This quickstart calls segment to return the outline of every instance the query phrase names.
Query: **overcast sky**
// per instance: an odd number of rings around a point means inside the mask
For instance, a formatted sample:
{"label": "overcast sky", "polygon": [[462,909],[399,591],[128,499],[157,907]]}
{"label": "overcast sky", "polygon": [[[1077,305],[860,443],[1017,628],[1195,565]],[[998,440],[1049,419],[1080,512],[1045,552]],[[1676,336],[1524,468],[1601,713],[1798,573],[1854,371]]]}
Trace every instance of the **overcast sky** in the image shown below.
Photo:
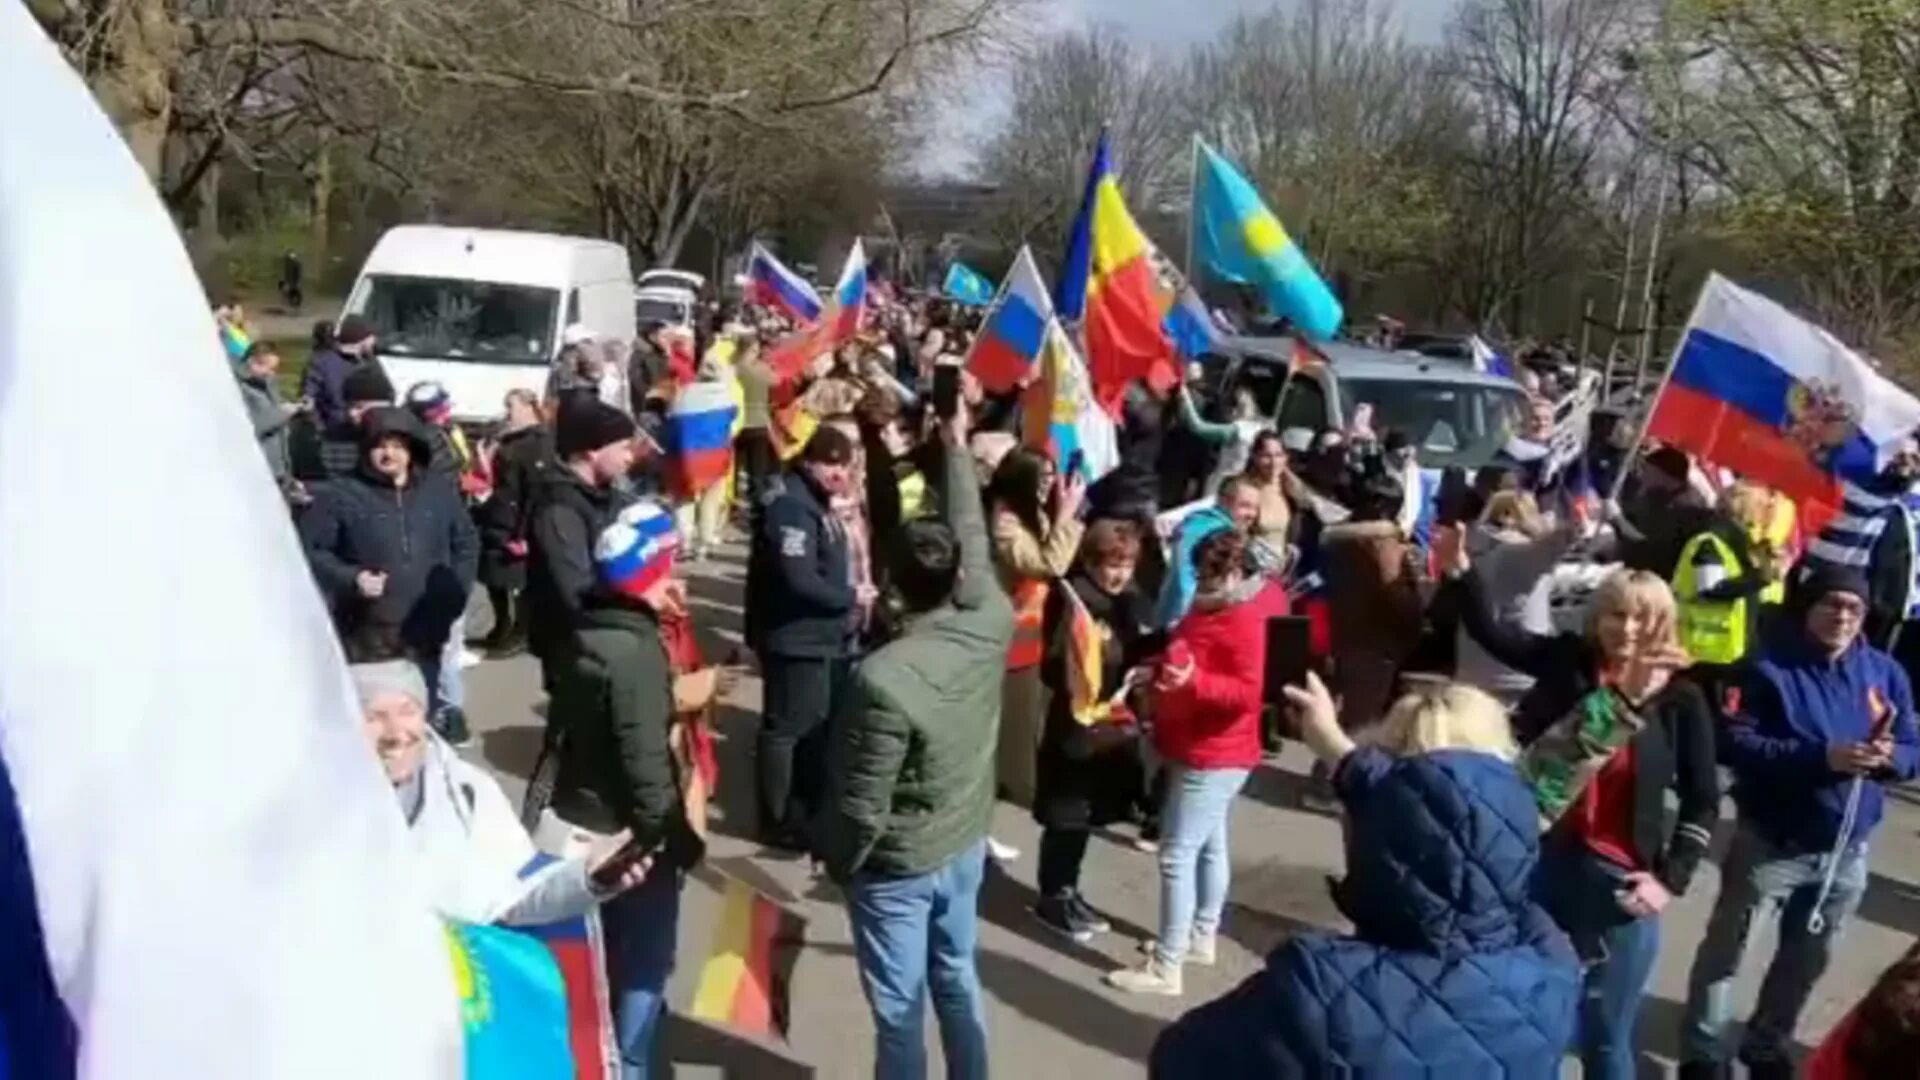
{"label": "overcast sky", "polygon": [[[1192,44],[1211,38],[1237,15],[1258,13],[1276,7],[1291,11],[1296,0],[1035,0],[1040,33],[1085,29],[1104,22],[1142,46],[1176,55]],[[939,120],[943,134],[931,143],[928,171],[937,175],[963,175],[972,161],[973,147],[993,130],[1004,113],[1009,82],[1004,71],[981,72],[954,97],[970,103],[957,115],[948,114]],[[1456,0],[1400,0],[1392,6],[1412,38],[1437,42]]]}

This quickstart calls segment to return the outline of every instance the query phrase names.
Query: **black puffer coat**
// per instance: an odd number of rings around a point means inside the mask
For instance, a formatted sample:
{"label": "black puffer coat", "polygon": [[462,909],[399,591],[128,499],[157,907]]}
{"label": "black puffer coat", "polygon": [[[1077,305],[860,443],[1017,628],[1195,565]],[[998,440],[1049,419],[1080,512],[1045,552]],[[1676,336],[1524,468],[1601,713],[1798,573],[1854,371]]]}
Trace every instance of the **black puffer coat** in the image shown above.
{"label": "black puffer coat", "polygon": [[[479,540],[457,490],[430,470],[430,445],[418,422],[402,408],[380,407],[363,419],[362,457],[358,470],[320,488],[298,525],[302,543],[344,641],[374,645],[403,644],[422,656],[440,648],[454,619],[461,615],[477,572]],[[411,445],[414,457],[408,483],[399,487],[372,467],[366,452],[389,435],[403,435]],[[361,595],[356,579],[363,570],[386,573],[384,593],[372,599]]]}

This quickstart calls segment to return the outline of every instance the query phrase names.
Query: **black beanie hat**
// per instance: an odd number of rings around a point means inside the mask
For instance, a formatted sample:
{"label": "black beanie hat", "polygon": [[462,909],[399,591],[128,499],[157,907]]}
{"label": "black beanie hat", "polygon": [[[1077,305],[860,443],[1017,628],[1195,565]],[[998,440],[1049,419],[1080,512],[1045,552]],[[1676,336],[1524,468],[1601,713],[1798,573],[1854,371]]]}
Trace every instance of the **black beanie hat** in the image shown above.
{"label": "black beanie hat", "polygon": [[1848,593],[1865,601],[1870,600],[1870,587],[1866,575],[1859,569],[1810,560],[1803,563],[1788,601],[1788,607],[1803,613],[1824,597],[1834,593]]}
{"label": "black beanie hat", "polygon": [[609,445],[632,438],[637,430],[634,421],[623,412],[597,399],[582,396],[566,398],[556,422],[555,448],[558,456],[564,459],[598,450]]}
{"label": "black beanie hat", "polygon": [[347,316],[341,320],[334,332],[334,340],[338,345],[349,346],[357,345],[373,336],[374,332],[371,323],[363,317],[357,314]]}
{"label": "black beanie hat", "polygon": [[377,403],[391,404],[395,401],[396,391],[379,363],[370,361],[356,366],[342,381],[342,401],[347,404]]}
{"label": "black beanie hat", "polygon": [[803,460],[808,462],[829,465],[850,465],[854,458],[855,448],[853,443],[844,432],[835,427],[822,425],[813,434],[802,452]]}

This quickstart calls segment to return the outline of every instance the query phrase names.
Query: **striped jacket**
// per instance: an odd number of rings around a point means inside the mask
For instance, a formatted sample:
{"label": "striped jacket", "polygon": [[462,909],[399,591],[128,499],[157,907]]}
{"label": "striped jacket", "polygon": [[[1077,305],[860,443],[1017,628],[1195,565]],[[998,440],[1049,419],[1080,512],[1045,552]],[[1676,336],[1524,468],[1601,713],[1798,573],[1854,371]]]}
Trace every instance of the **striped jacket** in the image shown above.
{"label": "striped jacket", "polygon": [[1920,591],[1914,579],[1920,568],[1914,557],[1917,548],[1912,509],[1920,509],[1920,492],[1894,490],[1879,481],[1866,486],[1849,480],[1843,487],[1843,503],[1839,514],[1809,543],[1802,565],[1803,572],[1822,566],[1847,568],[1867,575],[1870,585],[1869,639],[1883,643],[1892,626],[1920,615]]}

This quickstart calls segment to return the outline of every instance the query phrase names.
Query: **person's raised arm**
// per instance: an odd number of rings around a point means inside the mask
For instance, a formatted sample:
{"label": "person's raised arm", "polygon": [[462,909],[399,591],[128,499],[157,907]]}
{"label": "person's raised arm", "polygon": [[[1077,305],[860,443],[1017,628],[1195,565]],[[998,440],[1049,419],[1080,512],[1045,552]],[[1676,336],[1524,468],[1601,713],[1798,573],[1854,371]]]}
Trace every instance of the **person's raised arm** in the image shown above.
{"label": "person's raised arm", "polygon": [[1011,607],[995,575],[978,478],[968,447],[968,423],[964,407],[957,416],[941,425],[944,455],[943,518],[954,533],[960,552],[960,578],[954,593],[955,606],[965,609],[977,609],[996,603],[1011,612]]}
{"label": "person's raised arm", "polygon": [[1204,441],[1216,445],[1222,445],[1231,441],[1237,432],[1232,424],[1208,421],[1200,415],[1192,400],[1190,392],[1183,383],[1177,393],[1180,420],[1185,427]]}

